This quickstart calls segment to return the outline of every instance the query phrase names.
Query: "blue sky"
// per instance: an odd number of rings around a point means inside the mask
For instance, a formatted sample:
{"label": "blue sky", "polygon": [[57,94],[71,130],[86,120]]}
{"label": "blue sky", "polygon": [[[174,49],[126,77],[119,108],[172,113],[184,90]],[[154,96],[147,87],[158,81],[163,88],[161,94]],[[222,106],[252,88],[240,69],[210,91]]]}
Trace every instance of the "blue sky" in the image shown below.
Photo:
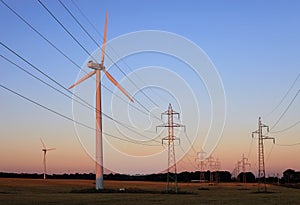
{"label": "blue sky", "polygon": [[[106,10],[109,12],[108,41],[126,33],[144,30],[162,30],[180,35],[192,41],[205,51],[218,70],[224,86],[227,102],[227,118],[223,136],[215,152],[223,162],[224,169],[230,170],[243,153],[247,154],[251,143],[251,132],[256,130],[258,116],[262,116],[265,124],[273,125],[299,88],[299,79],[285,100],[274,113],[268,115],[279,102],[299,73],[300,63],[300,24],[299,1],[166,1],[93,1],[76,1],[77,4],[102,35]],[[41,157],[35,150],[40,148],[39,136],[43,135],[50,144],[60,146],[58,150],[65,150],[64,157],[68,162],[74,154],[87,163],[79,166],[69,163],[69,169],[65,167],[59,151],[51,153],[57,164],[52,162],[53,172],[78,171],[93,171],[93,164],[84,152],[76,138],[72,123],[59,118],[1,89],[1,109],[1,147],[0,170],[9,171],[20,170],[33,172],[42,170],[40,161]],[[14,15],[1,2],[0,7],[1,41],[47,73],[66,87],[72,84],[77,79],[78,69],[52,48]],[[5,1],[52,42],[71,57],[77,64],[82,65],[88,56],[61,28],[46,12],[37,1]],[[64,97],[29,77],[1,58],[1,83],[68,116],[72,116],[72,101]],[[289,166],[293,168],[295,163],[299,165],[299,159],[292,157],[300,154],[297,147],[283,147],[275,146],[271,149],[271,143],[267,143],[266,153],[271,153],[269,159],[270,169],[278,173]],[[80,29],[57,1],[42,1],[86,48],[91,54],[98,48]],[[126,58],[126,62],[134,69],[155,64],[168,65],[175,64],[174,72],[181,63],[152,54],[147,54],[143,56],[134,56]],[[299,96],[280,123],[277,129],[282,129],[299,120]],[[85,20],[70,0],[63,3],[71,10],[86,27],[94,38],[101,44],[102,39]],[[296,143],[299,125],[287,132],[278,134],[278,141],[284,144]],[[204,117],[209,117],[208,96],[202,82],[198,84],[190,83],[194,90],[198,85],[203,94],[197,97],[205,102],[202,106]],[[31,159],[31,163],[22,165],[18,162],[12,163],[16,157],[13,151],[7,148],[12,146]],[[1,54],[24,66],[31,71],[29,67],[1,46]],[[291,159],[280,165],[275,161],[285,153],[286,158]],[[124,79],[118,70],[112,68],[111,72],[119,80]],[[255,146],[253,146],[250,157],[254,165],[256,163]],[[143,104],[150,106],[146,98],[139,94],[139,99]],[[193,78],[188,74],[181,76],[192,83]],[[111,88],[115,88],[105,79],[104,84]],[[167,104],[160,103],[161,109],[167,109]],[[87,93],[87,99],[93,104],[93,98],[89,98]],[[2,156],[12,156],[10,161]],[[192,126],[192,122],[187,121],[187,126]],[[187,160],[188,168],[193,169]],[[135,171],[128,168],[128,172],[132,173]],[[110,126],[109,120],[104,124]],[[126,167],[121,170],[126,173]],[[252,170],[256,171],[255,165]]]}

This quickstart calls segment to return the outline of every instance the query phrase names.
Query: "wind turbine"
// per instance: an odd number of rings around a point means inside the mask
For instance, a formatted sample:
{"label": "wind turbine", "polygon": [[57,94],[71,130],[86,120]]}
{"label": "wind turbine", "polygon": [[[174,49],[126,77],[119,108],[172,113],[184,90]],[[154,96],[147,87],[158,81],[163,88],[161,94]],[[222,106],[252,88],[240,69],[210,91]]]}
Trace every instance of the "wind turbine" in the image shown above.
{"label": "wind turbine", "polygon": [[96,151],[95,155],[96,165],[96,190],[100,190],[104,189],[103,176],[103,151],[102,128],[102,121],[101,98],[101,72],[102,70],[107,77],[124,95],[128,97],[131,102],[134,102],[133,98],[129,95],[113,77],[109,74],[104,65],[104,61],[106,44],[107,29],[108,21],[108,12],[106,12],[106,17],[104,30],[104,34],[102,47],[101,64],[92,62],[94,61],[89,61],[87,65],[89,68],[94,69],[83,77],[75,83],[68,88],[70,89],[76,86],[87,79],[96,74],[96,110],[95,108],[96,116]]}
{"label": "wind turbine", "polygon": [[46,179],[46,155],[47,151],[56,150],[56,148],[47,148],[45,144],[41,138],[40,138],[43,148],[42,150],[44,154],[43,157],[44,171],[44,179]]}

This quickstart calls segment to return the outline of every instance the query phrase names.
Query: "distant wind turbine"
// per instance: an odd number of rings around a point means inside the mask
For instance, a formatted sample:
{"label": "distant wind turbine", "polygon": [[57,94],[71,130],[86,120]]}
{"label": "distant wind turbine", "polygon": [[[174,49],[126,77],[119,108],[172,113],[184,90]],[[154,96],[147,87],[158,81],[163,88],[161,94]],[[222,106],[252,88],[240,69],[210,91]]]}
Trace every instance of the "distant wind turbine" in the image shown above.
{"label": "distant wind turbine", "polygon": [[106,76],[124,95],[128,97],[131,102],[133,102],[134,101],[132,97],[126,92],[124,88],[122,88],[120,84],[109,74],[104,65],[104,60],[106,44],[107,29],[108,21],[108,14],[106,11],[106,18],[104,30],[104,34],[102,48],[101,64],[92,62],[94,61],[89,61],[87,65],[89,68],[94,69],[75,83],[68,88],[70,89],[74,87],[89,78],[95,74],[96,74],[96,111],[95,109],[96,115],[96,151],[95,155],[96,167],[96,190],[103,189],[104,189],[103,176],[103,154],[102,131],[102,122],[101,99],[101,73],[100,71],[102,70]]}
{"label": "distant wind turbine", "polygon": [[40,138],[43,148],[42,150],[44,154],[43,153],[43,158],[44,172],[44,179],[46,179],[46,155],[47,151],[56,150],[56,148],[47,148],[45,144],[41,138]]}

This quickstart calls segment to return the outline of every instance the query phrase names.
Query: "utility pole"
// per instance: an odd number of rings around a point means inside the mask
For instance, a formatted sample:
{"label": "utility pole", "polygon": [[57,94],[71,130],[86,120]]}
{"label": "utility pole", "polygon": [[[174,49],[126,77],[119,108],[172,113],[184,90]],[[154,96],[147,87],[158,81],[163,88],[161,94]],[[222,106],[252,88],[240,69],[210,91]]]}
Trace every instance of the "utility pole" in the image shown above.
{"label": "utility pole", "polygon": [[[262,191],[261,190],[261,183],[265,184],[264,185],[264,192],[268,191],[267,190],[266,185],[266,180],[264,156],[264,146],[263,144],[264,140],[271,139],[272,139],[274,144],[275,144],[275,138],[267,136],[268,135],[263,135],[263,129],[266,128],[268,133],[269,131],[269,126],[265,125],[261,123],[261,117],[259,117],[258,124],[258,130],[252,132],[252,138],[254,138],[255,133],[258,137],[258,192]],[[263,179],[263,183],[262,181]]]}
{"label": "utility pole", "polygon": [[177,193],[178,192],[177,175],[175,152],[174,141],[178,140],[180,144],[180,139],[175,137],[174,134],[174,127],[184,127],[185,129],[185,126],[177,123],[174,123],[174,116],[180,119],[180,117],[179,113],[175,112],[172,108],[171,104],[169,104],[168,110],[164,112],[161,114],[161,118],[163,118],[163,115],[167,115],[168,121],[169,122],[158,126],[156,126],[156,130],[159,127],[167,127],[168,129],[168,136],[162,139],[162,143],[167,142],[168,150],[168,158],[167,179],[167,183],[166,190],[167,192],[171,192],[171,185],[173,181],[175,188],[175,193]]}
{"label": "utility pole", "polygon": [[246,172],[245,174],[246,170],[246,166],[251,166],[250,162],[249,164],[248,162],[248,158],[244,157],[244,153],[242,156],[241,165],[242,163],[241,167],[242,165],[243,177],[243,183],[246,183]]}
{"label": "utility pole", "polygon": [[206,152],[204,152],[201,148],[201,151],[196,154],[198,155],[196,159],[198,161],[199,159],[200,163],[199,165],[198,163],[198,167],[200,164],[200,183],[205,181],[205,176],[204,169],[206,164],[204,160],[205,160],[205,158]]}

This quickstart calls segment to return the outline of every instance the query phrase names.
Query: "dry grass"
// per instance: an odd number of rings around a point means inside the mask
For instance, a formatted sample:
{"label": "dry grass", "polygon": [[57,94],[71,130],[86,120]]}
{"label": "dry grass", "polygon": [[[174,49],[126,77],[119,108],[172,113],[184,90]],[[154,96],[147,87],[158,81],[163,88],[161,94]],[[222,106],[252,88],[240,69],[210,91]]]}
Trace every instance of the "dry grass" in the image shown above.
{"label": "dry grass", "polygon": [[245,186],[241,184],[229,183],[219,184],[215,186],[210,186],[207,184],[202,185],[199,191],[200,184],[196,183],[180,183],[179,186],[181,191],[193,193],[194,194],[168,194],[158,193],[165,189],[165,183],[156,182],[112,181],[105,181],[106,189],[119,190],[120,188],[131,189],[145,190],[145,193],[73,193],[72,191],[76,191],[91,189],[95,188],[92,180],[53,180],[25,179],[0,179],[0,200],[1,204],[94,204],[98,203],[105,204],[141,204],[145,205],[152,204],[157,204],[161,205],[166,204],[180,205],[185,204],[300,204],[300,189],[296,189],[274,186],[268,186],[269,193],[255,193],[257,190],[256,184],[248,184]]}

